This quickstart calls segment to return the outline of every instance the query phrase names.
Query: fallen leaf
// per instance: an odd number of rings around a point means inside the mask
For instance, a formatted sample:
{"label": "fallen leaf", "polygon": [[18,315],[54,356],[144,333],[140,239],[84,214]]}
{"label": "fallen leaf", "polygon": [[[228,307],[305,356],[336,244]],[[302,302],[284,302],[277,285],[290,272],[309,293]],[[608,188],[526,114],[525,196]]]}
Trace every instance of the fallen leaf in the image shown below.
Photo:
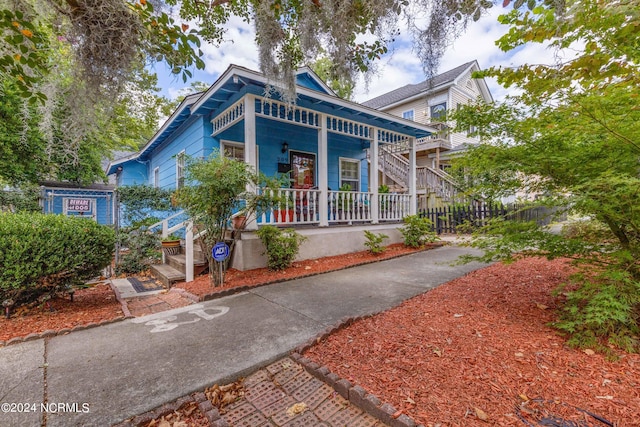
{"label": "fallen leaf", "polygon": [[454,314],[453,317],[456,318],[460,318],[464,316],[463,314]]}
{"label": "fallen leaf", "polygon": [[405,403],[406,402],[412,405],[416,405],[416,403],[412,398],[408,397],[405,399]]}
{"label": "fallen leaf", "polygon": [[526,401],[524,402],[531,400],[524,394],[519,394],[519,397],[524,401]]}
{"label": "fallen leaf", "polygon": [[481,420],[484,421],[488,421],[489,418],[487,414],[481,409],[476,407],[477,408],[474,408],[476,416]]}
{"label": "fallen leaf", "polygon": [[514,357],[524,357],[524,354],[520,352],[516,352],[514,355],[516,356]]}
{"label": "fallen leaf", "polygon": [[162,420],[158,425],[158,427],[171,427],[171,423],[165,420]]}
{"label": "fallen leaf", "polygon": [[299,403],[297,403],[288,408],[286,412],[289,417],[293,417],[298,414],[302,413],[308,409],[308,406],[303,402]]}
{"label": "fallen leaf", "polygon": [[432,349],[433,353],[437,355],[438,357],[442,357],[442,351],[438,348],[436,347]]}
{"label": "fallen leaf", "polygon": [[590,349],[585,349],[584,352],[585,354],[590,355],[590,356],[595,355],[595,351],[594,351]]}
{"label": "fallen leaf", "polygon": [[536,305],[539,309],[544,310],[548,309],[549,307],[545,305],[540,303],[536,303]]}
{"label": "fallen leaf", "polygon": [[601,399],[612,400],[614,397],[610,395],[606,395],[604,396],[595,396],[596,399]]}

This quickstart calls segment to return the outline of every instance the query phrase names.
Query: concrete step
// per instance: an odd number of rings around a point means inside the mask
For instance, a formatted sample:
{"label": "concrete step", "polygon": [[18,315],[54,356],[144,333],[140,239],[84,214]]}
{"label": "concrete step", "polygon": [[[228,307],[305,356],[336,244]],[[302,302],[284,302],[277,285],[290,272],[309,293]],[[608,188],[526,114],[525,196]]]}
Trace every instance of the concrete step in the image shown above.
{"label": "concrete step", "polygon": [[165,286],[170,287],[174,283],[186,280],[184,272],[182,272],[167,264],[152,264],[150,268],[152,275],[162,282]]}

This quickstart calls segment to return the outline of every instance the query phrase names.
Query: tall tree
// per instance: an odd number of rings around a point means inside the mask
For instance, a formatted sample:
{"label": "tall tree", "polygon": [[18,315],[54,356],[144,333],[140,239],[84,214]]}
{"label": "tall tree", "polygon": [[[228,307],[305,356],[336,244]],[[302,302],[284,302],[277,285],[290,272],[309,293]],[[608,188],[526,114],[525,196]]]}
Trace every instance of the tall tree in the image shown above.
{"label": "tall tree", "polygon": [[470,106],[462,109],[455,115],[460,127],[476,126],[485,143],[469,151],[459,164],[476,195],[497,197],[523,190],[538,195],[541,203],[558,206],[579,216],[593,219],[595,223],[577,223],[572,234],[558,235],[547,233],[532,224],[498,223],[489,227],[488,234],[475,243],[487,251],[486,259],[510,258],[516,253],[544,254],[551,257],[568,256],[587,263],[589,267],[577,290],[569,294],[568,302],[560,328],[574,335],[573,344],[596,345],[599,338],[607,337],[617,345],[638,349],[640,301],[640,131],[640,109],[638,105],[640,78],[640,0],[567,0],[561,15],[549,7],[538,6],[531,11],[515,10],[501,17],[500,22],[510,26],[509,32],[497,42],[506,52],[527,43],[546,43],[557,52],[557,62],[552,64],[529,64],[514,68],[493,68],[482,73],[483,76],[495,76],[502,85],[518,88],[520,95],[509,97],[502,105]]}

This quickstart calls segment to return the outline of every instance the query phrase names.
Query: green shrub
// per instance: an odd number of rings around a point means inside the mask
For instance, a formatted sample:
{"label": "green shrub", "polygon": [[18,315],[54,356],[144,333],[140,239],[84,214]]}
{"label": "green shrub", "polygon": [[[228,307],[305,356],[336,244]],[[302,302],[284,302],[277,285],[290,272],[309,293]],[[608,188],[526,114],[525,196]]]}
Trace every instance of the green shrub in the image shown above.
{"label": "green shrub", "polygon": [[47,292],[54,293],[63,290],[65,286],[78,284],[99,274],[101,270],[111,263],[115,240],[114,231],[89,219],[37,213],[0,213],[0,290],[0,300],[11,299],[18,304],[28,302]]}
{"label": "green shrub", "polygon": [[118,234],[117,238],[120,248],[127,248],[128,252],[122,253],[116,266],[116,274],[133,274],[148,270],[150,264],[156,263],[161,259],[160,244],[160,238],[157,234],[149,232],[143,227],[139,229],[121,229]]}
{"label": "green shrub", "polygon": [[432,222],[427,218],[423,218],[417,215],[412,215],[404,218],[404,225],[400,230],[404,238],[404,244],[409,247],[416,248],[420,247],[427,243],[437,240],[437,236],[435,232],[431,231],[432,227]]}
{"label": "green shrub", "polygon": [[379,254],[384,252],[386,248],[382,246],[382,241],[389,237],[381,232],[377,234],[367,230],[364,231],[366,240],[365,245],[369,250],[372,254]]}
{"label": "green shrub", "polygon": [[283,270],[290,266],[298,253],[300,244],[306,240],[307,238],[299,234],[292,229],[288,229],[282,230],[274,226],[266,225],[258,229],[257,234],[266,249],[263,253],[267,255],[267,265],[270,270]]}
{"label": "green shrub", "polygon": [[[569,335],[568,344],[575,347],[595,349],[610,354],[609,345],[616,346],[628,352],[636,352],[640,351],[638,316],[640,312],[640,282],[633,280],[632,276],[627,272],[609,268],[596,275],[577,274],[572,277],[571,282],[578,285],[576,289],[566,293],[566,301],[559,320],[554,326]],[[561,287],[557,292],[563,291],[565,287]]]}

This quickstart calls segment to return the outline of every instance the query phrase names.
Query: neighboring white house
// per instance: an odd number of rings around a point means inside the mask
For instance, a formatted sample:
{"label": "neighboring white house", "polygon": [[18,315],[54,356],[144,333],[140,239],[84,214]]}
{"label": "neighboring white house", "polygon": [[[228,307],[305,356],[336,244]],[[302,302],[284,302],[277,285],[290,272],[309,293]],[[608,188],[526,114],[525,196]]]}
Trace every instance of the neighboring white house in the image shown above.
{"label": "neighboring white house", "polygon": [[[419,83],[409,84],[367,101],[362,105],[438,129],[438,133],[416,141],[417,188],[420,196],[420,208],[452,200],[455,192],[454,183],[445,172],[451,155],[464,149],[467,145],[478,143],[479,139],[471,135],[474,129],[461,133],[449,132],[452,122],[447,122],[445,118],[446,113],[455,109],[462,105],[477,102],[492,103],[493,99],[485,80],[472,78],[472,73],[480,70],[478,62],[474,60]],[[380,180],[399,192],[408,187],[406,176],[402,171],[408,168],[406,151],[394,152],[380,150]]]}

